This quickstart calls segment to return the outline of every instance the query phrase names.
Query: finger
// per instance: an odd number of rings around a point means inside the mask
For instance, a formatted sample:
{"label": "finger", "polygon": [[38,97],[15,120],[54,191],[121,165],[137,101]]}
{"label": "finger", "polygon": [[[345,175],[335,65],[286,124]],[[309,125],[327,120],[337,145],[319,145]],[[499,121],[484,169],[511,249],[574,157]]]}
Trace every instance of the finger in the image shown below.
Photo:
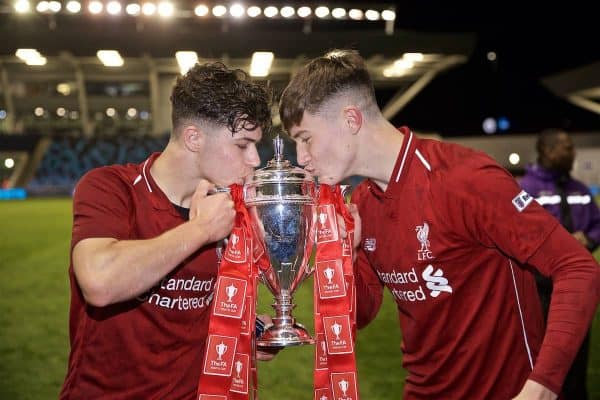
{"label": "finger", "polygon": [[196,188],[195,195],[198,195],[198,197],[206,197],[209,193],[215,189],[215,185],[207,180],[203,179],[201,179]]}
{"label": "finger", "polygon": [[265,326],[265,328],[269,328],[268,327],[273,325],[272,319],[271,316],[270,316],[266,314],[259,314],[261,315],[257,315],[257,317]]}
{"label": "finger", "polygon": [[347,203],[347,207],[350,213],[354,216],[356,214],[358,214],[358,208],[356,204],[352,203]]}
{"label": "finger", "polygon": [[347,232],[345,222],[342,216],[338,215],[337,214],[337,219],[339,232],[342,239],[346,239],[347,235]]}

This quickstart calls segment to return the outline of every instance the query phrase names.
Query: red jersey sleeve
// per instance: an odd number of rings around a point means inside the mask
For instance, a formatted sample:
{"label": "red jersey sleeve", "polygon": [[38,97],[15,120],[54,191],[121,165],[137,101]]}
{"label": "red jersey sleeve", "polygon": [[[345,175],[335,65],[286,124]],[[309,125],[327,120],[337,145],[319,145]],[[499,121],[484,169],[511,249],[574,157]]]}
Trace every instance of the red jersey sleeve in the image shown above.
{"label": "red jersey sleeve", "polygon": [[[446,189],[446,201],[451,203],[449,208],[457,211],[452,218],[468,237],[473,238],[485,247],[497,248],[505,254],[523,264],[530,258],[558,224],[558,221],[554,218],[529,195],[521,189],[516,181],[507,171],[483,154],[475,153],[474,159],[466,162],[453,173],[453,177],[445,182]],[[544,275],[550,275],[550,271],[542,266],[540,270]]]}
{"label": "red jersey sleeve", "polygon": [[589,252],[584,249],[567,231],[559,227],[552,232],[528,262],[536,268],[548,270],[553,279],[553,290],[544,340],[530,378],[559,393],[561,385],[588,329],[600,299],[600,268]]}
{"label": "red jersey sleeve", "polygon": [[110,167],[103,167],[91,171],[84,175],[75,188],[73,204],[73,226],[71,247],[73,248],[79,241],[88,238],[114,238],[119,240],[128,239],[130,230],[130,216],[132,208],[132,203],[127,184],[119,174]]}
{"label": "red jersey sleeve", "polygon": [[543,274],[552,278],[554,286],[546,332],[542,346],[530,377],[559,394],[561,385],[594,314],[599,298],[599,278],[597,264],[586,250],[562,228],[557,220],[521,189],[510,174],[491,160],[487,163],[485,155],[480,159],[465,163],[448,183],[452,185],[451,189],[446,188],[445,198],[450,204],[450,219],[463,237],[472,238],[484,246],[494,248],[523,264],[531,265]]}
{"label": "red jersey sleeve", "polygon": [[[368,259],[364,250],[362,239],[360,245],[357,250],[357,256],[354,267],[356,290],[357,316],[357,327],[360,329],[369,324],[376,316],[381,306],[383,298],[383,285]],[[357,205],[362,219],[366,214],[365,200],[369,190],[366,182],[362,182],[353,192],[351,202]]]}

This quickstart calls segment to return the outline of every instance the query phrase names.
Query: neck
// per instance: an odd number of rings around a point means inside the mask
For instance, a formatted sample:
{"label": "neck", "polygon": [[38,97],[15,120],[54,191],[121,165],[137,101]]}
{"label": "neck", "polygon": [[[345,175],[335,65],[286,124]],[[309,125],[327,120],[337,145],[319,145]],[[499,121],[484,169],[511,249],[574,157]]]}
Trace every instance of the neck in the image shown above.
{"label": "neck", "polygon": [[383,118],[367,123],[363,126],[364,132],[362,132],[356,169],[356,175],[363,176],[372,180],[384,190],[386,189],[393,171],[396,161],[404,139],[404,135],[395,128],[390,122]]}
{"label": "neck", "polygon": [[195,189],[201,178],[195,172],[198,168],[194,166],[192,154],[185,149],[177,140],[170,140],[167,146],[151,167],[150,172],[156,183],[171,202],[177,205],[188,208]]}

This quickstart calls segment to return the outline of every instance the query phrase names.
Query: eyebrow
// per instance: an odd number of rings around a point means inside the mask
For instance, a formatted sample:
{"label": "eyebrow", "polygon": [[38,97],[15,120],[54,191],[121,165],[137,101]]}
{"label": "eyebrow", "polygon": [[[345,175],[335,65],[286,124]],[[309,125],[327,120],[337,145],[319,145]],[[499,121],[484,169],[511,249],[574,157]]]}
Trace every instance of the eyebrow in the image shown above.
{"label": "eyebrow", "polygon": [[291,135],[292,138],[295,139],[299,136],[302,135],[302,134],[308,132],[305,130],[300,130],[292,134]]}
{"label": "eyebrow", "polygon": [[234,138],[234,140],[242,140],[247,142],[256,143],[260,141],[260,139],[258,140],[248,137],[237,137],[239,138]]}

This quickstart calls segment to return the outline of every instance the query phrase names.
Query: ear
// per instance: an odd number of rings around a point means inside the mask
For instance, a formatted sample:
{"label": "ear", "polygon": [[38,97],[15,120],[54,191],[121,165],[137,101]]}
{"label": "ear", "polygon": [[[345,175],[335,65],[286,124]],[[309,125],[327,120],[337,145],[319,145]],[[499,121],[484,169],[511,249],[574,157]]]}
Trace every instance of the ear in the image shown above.
{"label": "ear", "polygon": [[348,128],[351,134],[357,134],[362,126],[363,122],[363,114],[359,108],[355,106],[346,106],[343,111],[344,122]]}
{"label": "ear", "polygon": [[181,133],[181,136],[184,144],[187,149],[193,152],[199,152],[203,146],[206,137],[206,133],[199,127],[193,124],[189,124],[184,126]]}

